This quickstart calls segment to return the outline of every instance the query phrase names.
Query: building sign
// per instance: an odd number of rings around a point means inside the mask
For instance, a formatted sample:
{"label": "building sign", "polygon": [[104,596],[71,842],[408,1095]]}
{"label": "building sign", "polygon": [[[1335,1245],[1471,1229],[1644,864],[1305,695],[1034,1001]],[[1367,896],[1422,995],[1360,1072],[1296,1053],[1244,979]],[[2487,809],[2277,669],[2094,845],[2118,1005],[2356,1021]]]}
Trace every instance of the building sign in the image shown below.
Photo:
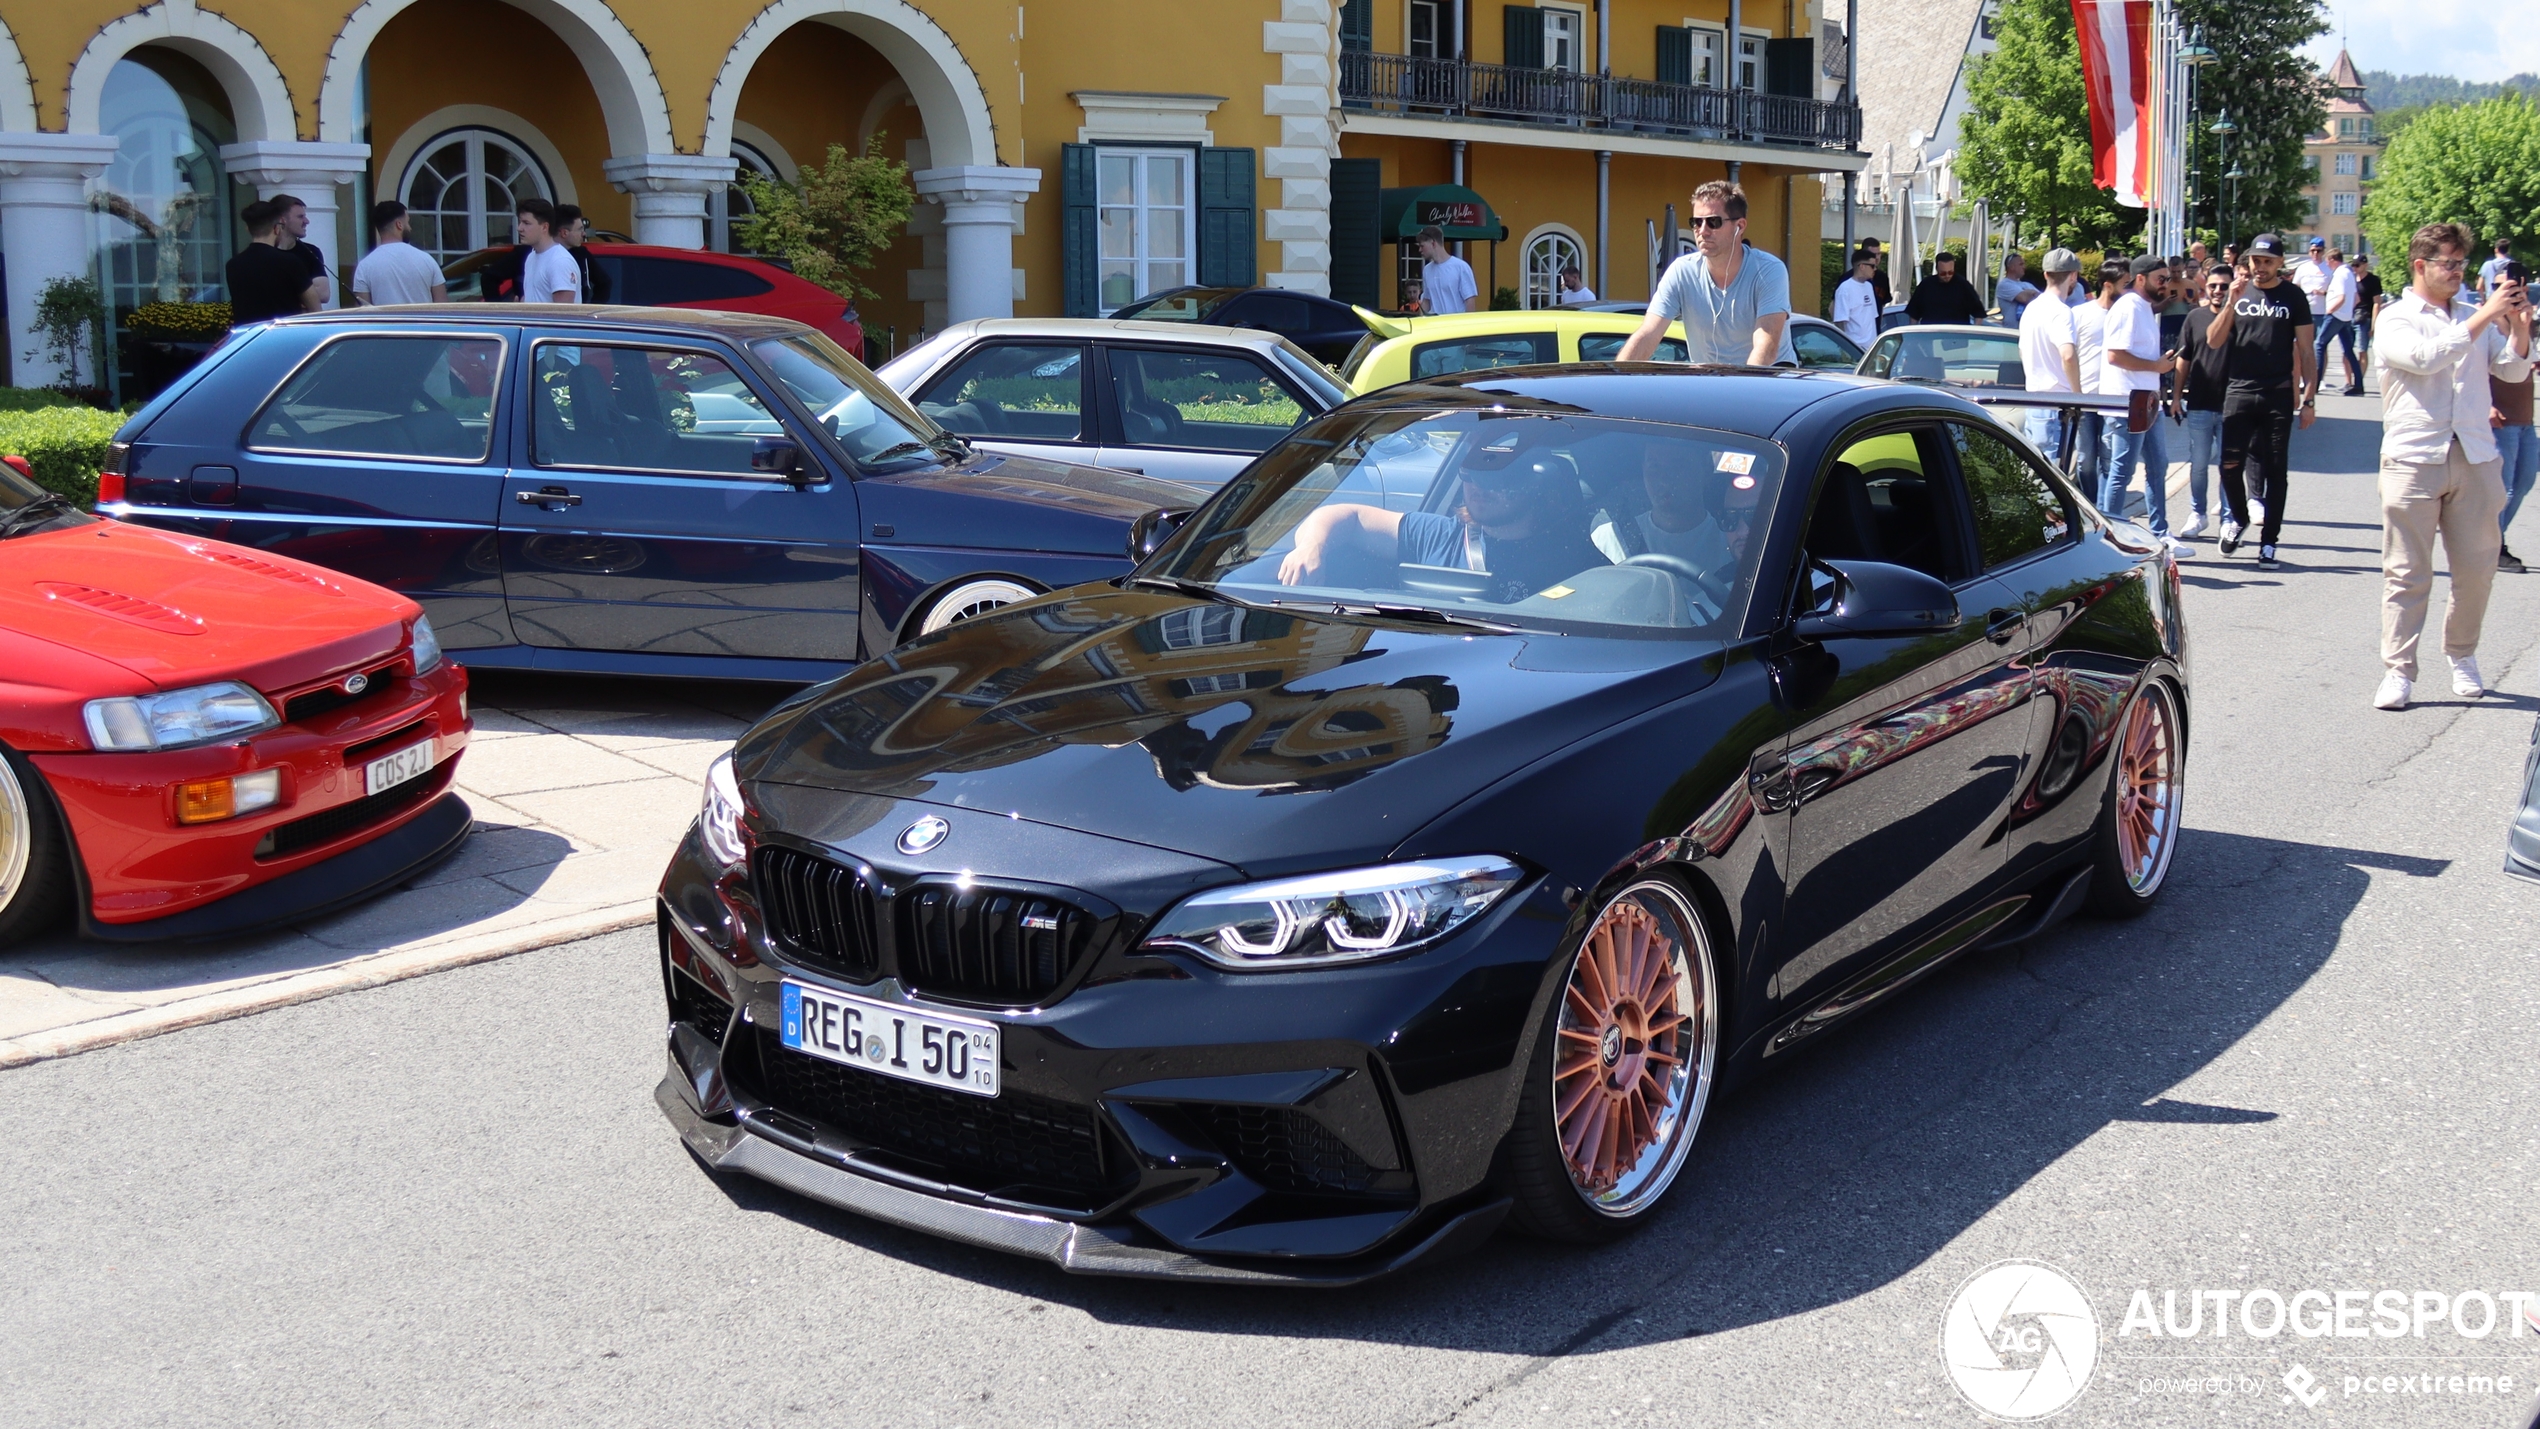
{"label": "building sign", "polygon": [[1433,225],[1443,229],[1460,228],[1480,228],[1485,222],[1485,206],[1475,202],[1438,202],[1424,201],[1416,205],[1418,223],[1423,226]]}

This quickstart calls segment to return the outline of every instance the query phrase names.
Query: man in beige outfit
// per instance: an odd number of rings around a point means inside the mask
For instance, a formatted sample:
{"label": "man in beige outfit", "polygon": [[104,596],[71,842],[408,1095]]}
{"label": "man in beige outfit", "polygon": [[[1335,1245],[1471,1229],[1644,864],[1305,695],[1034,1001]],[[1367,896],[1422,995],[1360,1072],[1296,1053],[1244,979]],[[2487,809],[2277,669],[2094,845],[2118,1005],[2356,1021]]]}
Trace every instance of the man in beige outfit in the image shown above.
{"label": "man in beige outfit", "polygon": [[2486,692],[2474,657],[2502,543],[2498,520],[2505,498],[2499,453],[2488,422],[2489,377],[2518,382],[2532,367],[2532,311],[2521,284],[2499,281],[2475,308],[2458,298],[2473,239],[2461,224],[2430,224],[2417,231],[2409,245],[2412,286],[2380,312],[2370,350],[2383,376],[2384,422],[2379,475],[2384,517],[2383,679],[2375,698],[2376,708],[2399,711],[2409,704],[2432,583],[2434,539],[2440,531],[2451,575],[2443,642],[2456,695],[2475,700]]}

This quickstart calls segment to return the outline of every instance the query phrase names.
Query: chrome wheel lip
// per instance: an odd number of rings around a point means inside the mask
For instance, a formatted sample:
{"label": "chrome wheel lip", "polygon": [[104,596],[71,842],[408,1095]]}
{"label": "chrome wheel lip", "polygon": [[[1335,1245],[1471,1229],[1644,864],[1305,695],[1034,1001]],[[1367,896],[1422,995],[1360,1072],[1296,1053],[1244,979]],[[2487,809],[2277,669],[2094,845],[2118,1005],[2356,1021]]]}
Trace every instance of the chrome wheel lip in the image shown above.
{"label": "chrome wheel lip", "polygon": [[[1615,893],[1598,913],[1599,922],[1615,904],[1642,894],[1664,905],[1684,933],[1676,968],[1677,1005],[1682,1008],[1689,993],[1699,1001],[1691,1010],[1697,1053],[1679,1072],[1669,1115],[1658,1138],[1610,1190],[1600,1193],[1581,1184],[1568,1156],[1555,1146],[1572,1189],[1587,1207],[1608,1218],[1625,1219],[1644,1211],[1668,1191],[1687,1160],[1703,1120],[1714,1078],[1719,1028],[1715,963],[1705,927],[1688,900],[1669,883],[1648,879]],[[1556,1014],[1556,1033],[1545,1053],[1558,1066],[1561,1053],[1558,1029],[1567,1016],[1566,1004],[1585,944],[1573,956],[1562,990],[1564,1009]],[[1551,1127],[1561,1134],[1560,1087],[1557,1079],[1547,1093],[1552,1103]]]}
{"label": "chrome wheel lip", "polygon": [[[2116,767],[2112,777],[2119,781],[2113,806],[2119,855],[2129,889],[2139,897],[2148,897],[2163,885],[2183,827],[2183,753],[2179,742],[2175,702],[2166,686],[2155,680],[2132,704],[2118,736]],[[2141,768],[2148,761],[2157,761],[2157,768]]]}
{"label": "chrome wheel lip", "polygon": [[4,911],[14,904],[22,889],[31,858],[33,838],[31,804],[12,764],[0,758],[0,911]]}

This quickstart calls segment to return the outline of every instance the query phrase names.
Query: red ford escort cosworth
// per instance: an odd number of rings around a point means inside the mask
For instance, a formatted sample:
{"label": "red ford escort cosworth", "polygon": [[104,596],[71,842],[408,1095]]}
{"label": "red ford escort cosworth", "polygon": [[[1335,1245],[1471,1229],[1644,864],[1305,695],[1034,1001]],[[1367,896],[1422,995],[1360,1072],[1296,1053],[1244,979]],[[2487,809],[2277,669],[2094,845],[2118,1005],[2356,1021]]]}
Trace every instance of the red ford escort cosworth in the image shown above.
{"label": "red ford escort cosworth", "polygon": [[389,887],[457,849],[472,827],[466,804],[447,789],[470,728],[464,671],[445,660],[418,605],[373,584],[245,548],[86,516],[10,467],[0,467],[0,948],[46,928],[72,903],[84,935],[117,941],[218,936],[332,908]]}

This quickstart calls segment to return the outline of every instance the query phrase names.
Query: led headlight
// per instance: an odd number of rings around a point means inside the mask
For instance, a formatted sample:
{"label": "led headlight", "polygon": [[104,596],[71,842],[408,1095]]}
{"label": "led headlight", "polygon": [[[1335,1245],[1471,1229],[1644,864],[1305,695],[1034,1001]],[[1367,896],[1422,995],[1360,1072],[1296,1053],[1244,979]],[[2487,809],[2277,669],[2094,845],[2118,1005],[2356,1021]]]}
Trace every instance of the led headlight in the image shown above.
{"label": "led headlight", "polygon": [[427,673],[442,661],[443,651],[427,617],[419,615],[414,623],[411,638],[413,673],[418,676]]}
{"label": "led headlight", "polygon": [[1480,915],[1521,880],[1522,870],[1504,857],[1473,856],[1345,870],[1210,890],[1185,899],[1157,920],[1145,939],[1145,946],[1186,948],[1230,969],[1282,969],[1352,962],[1394,955],[1434,942]]}
{"label": "led headlight", "polygon": [[231,680],[156,694],[89,701],[83,709],[85,724],[95,750],[115,752],[173,749],[247,736],[276,726],[281,721],[269,703],[253,688]]}
{"label": "led headlight", "polygon": [[743,806],[730,752],[726,752],[711,763],[707,772],[700,822],[702,840],[708,852],[724,867],[742,862],[746,852],[741,830]]}

